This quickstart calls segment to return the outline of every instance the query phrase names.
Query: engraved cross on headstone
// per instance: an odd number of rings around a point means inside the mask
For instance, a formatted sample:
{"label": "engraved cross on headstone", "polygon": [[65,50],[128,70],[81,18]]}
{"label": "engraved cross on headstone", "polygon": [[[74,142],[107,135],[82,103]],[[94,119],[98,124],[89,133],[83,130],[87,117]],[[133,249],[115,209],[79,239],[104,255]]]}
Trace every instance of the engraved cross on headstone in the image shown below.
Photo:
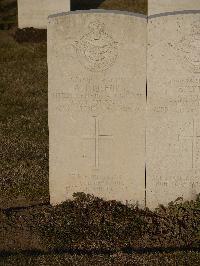
{"label": "engraved cross on headstone", "polygon": [[190,139],[192,142],[192,159],[191,157],[192,164],[192,168],[196,168],[196,160],[195,156],[196,158],[197,148],[197,141],[200,140],[200,135],[197,134],[197,123],[193,118],[192,123],[192,134],[187,136],[183,136],[179,134],[178,136],[178,140],[183,139]]}
{"label": "engraved cross on headstone", "polygon": [[112,139],[113,137],[112,135],[102,134],[100,132],[99,120],[95,115],[94,118],[94,134],[93,136],[83,137],[85,139],[94,140],[94,152],[95,162],[94,166],[95,164],[95,169],[99,169],[99,143],[101,139]]}

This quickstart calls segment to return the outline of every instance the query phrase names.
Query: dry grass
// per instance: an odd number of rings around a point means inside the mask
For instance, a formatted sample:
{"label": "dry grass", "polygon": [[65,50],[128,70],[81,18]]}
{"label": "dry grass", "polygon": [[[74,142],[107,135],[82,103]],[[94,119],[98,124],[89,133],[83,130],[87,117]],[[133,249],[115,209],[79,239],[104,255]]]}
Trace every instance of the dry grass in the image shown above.
{"label": "dry grass", "polygon": [[48,115],[47,104],[47,76],[46,47],[46,43],[34,44],[27,44],[19,45],[4,31],[0,33],[0,100],[0,136],[1,140],[0,153],[0,175],[1,173],[0,184],[1,191],[0,198],[0,207],[28,205],[34,202],[38,203],[48,200],[48,130],[47,119]]}

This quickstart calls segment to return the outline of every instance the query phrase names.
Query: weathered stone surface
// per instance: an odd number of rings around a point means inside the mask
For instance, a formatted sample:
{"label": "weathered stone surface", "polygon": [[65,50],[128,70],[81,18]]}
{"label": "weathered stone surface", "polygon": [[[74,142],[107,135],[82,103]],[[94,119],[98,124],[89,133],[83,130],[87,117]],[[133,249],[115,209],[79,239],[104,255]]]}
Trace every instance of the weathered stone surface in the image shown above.
{"label": "weathered stone surface", "polygon": [[152,15],[167,12],[173,12],[187,10],[199,10],[200,8],[200,1],[198,0],[148,0],[148,15]]}
{"label": "weathered stone surface", "polygon": [[147,25],[145,17],[124,12],[86,11],[88,12],[75,12],[49,17],[48,34],[49,97],[50,160],[50,198],[53,205],[72,197],[73,192],[84,192],[108,199],[133,202],[138,202],[140,206],[144,206],[145,190],[145,124],[146,84],[146,49]]}
{"label": "weathered stone surface", "polygon": [[200,14],[196,13],[186,14],[183,13],[166,16],[161,16],[150,19],[148,26],[148,89],[147,136],[147,204],[151,207],[156,207],[159,203],[166,204],[170,201],[180,197],[187,199],[193,199],[200,190],[200,85]]}
{"label": "weathered stone surface", "polygon": [[65,12],[70,10],[70,0],[18,0],[18,27],[21,28],[31,27],[38,28],[42,28],[42,29],[47,27],[47,18],[49,15],[61,12]]}

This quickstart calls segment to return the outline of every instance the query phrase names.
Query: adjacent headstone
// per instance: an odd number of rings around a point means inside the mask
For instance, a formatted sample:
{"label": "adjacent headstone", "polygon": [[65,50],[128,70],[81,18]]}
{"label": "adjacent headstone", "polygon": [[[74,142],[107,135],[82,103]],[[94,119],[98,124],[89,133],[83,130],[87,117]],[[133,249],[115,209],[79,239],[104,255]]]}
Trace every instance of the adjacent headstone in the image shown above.
{"label": "adjacent headstone", "polygon": [[18,27],[21,28],[31,27],[44,29],[47,28],[47,19],[49,15],[61,12],[65,12],[70,10],[70,0],[18,0]]}
{"label": "adjacent headstone", "polygon": [[200,89],[200,12],[195,11],[193,12],[184,11],[180,13],[166,14],[150,17],[148,25],[148,82],[148,97],[147,128],[147,205],[150,207],[155,207],[159,204],[165,204],[180,197],[186,200],[194,199],[200,191]]}
{"label": "adjacent headstone", "polygon": [[168,12],[172,12],[188,10],[199,10],[200,8],[200,0],[148,0],[148,13],[149,17],[151,15]]}
{"label": "adjacent headstone", "polygon": [[54,16],[50,16],[48,28],[48,56],[49,78],[49,120],[50,142],[50,198],[52,204],[56,204],[72,197],[74,192],[83,192],[93,194],[104,199],[135,203],[144,206],[145,196],[145,116],[146,94],[146,51],[147,25],[145,16],[125,12],[101,11],[71,12]]}

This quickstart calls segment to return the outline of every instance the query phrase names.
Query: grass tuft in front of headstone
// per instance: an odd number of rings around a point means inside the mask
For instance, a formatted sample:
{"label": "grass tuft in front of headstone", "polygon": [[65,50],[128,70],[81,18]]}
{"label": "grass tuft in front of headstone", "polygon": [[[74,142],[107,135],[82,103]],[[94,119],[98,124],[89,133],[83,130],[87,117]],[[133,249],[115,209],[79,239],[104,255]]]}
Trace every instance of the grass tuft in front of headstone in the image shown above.
{"label": "grass tuft in front of headstone", "polygon": [[135,251],[141,253],[161,251],[163,252],[184,251],[194,251],[200,249],[200,199],[199,195],[195,201],[185,202],[172,202],[166,207],[161,206],[154,211],[138,209],[136,206],[126,205],[116,201],[108,201],[89,195],[82,193],[76,193],[73,200],[68,200],[57,206],[37,206],[20,210],[11,210],[0,211],[0,238],[3,236],[4,240],[0,245],[0,251],[6,250],[10,252],[26,250],[32,251],[37,250],[40,252],[50,253],[71,252],[77,254],[112,254],[118,252],[129,254]]}
{"label": "grass tuft in front of headstone", "polygon": [[[88,249],[86,250],[98,249],[115,250],[137,248],[157,248],[186,247],[195,248],[200,247],[200,197],[198,196],[196,201],[176,202],[172,202],[166,207],[161,206],[153,212],[147,209],[141,210],[134,206],[127,206],[115,201],[105,201],[99,198],[81,193],[75,193],[73,201],[67,201],[55,207],[50,208],[48,212],[36,214],[38,220],[37,224],[40,235],[44,238],[46,243],[50,243],[49,249],[54,248],[63,249],[67,248]],[[41,224],[40,220],[44,221]]]}

